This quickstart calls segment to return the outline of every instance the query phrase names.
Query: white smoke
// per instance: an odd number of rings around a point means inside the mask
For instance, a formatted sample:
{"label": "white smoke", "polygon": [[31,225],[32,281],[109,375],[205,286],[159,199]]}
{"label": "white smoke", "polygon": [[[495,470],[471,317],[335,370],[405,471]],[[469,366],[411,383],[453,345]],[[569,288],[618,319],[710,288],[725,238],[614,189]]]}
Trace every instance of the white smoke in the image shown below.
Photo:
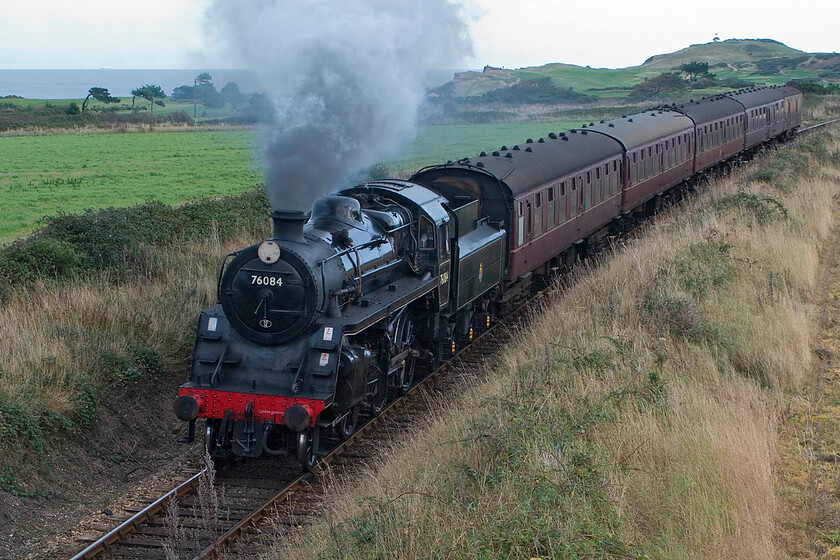
{"label": "white smoke", "polygon": [[465,24],[460,17],[460,7],[447,0],[252,0],[241,2],[216,0],[208,15],[220,48],[238,56],[252,70],[273,102],[274,112],[263,142],[266,190],[275,209],[307,210],[316,197],[342,188],[349,176],[397,152],[414,135],[417,111],[424,97],[424,77],[429,69],[455,68],[472,51]]}

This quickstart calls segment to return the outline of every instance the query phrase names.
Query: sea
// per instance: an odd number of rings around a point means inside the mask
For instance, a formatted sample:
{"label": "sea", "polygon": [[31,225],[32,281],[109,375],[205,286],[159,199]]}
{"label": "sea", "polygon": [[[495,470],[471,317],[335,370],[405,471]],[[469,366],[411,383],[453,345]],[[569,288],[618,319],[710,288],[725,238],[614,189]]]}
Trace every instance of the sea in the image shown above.
{"label": "sea", "polygon": [[[131,90],[147,84],[160,85],[166,95],[170,95],[173,89],[182,85],[193,85],[195,77],[204,72],[211,74],[214,86],[219,90],[228,82],[235,82],[243,93],[253,93],[261,91],[258,80],[251,71],[239,69],[119,69],[102,68],[100,69],[0,69],[0,98],[13,95],[30,99],[77,99],[84,98],[91,87],[100,87],[107,88],[112,96],[119,97],[130,96]],[[455,70],[432,70],[427,77],[427,83],[440,84],[452,79]]]}
{"label": "sea", "polygon": [[250,71],[235,69],[118,69],[103,68],[99,69],[0,69],[0,98],[13,95],[31,99],[71,99],[84,98],[91,87],[100,87],[107,88],[113,97],[130,97],[131,90],[147,84],[159,85],[168,96],[174,88],[183,85],[193,85],[195,77],[204,72],[209,73],[216,88],[220,89],[228,82],[235,82],[243,93],[252,93],[260,90],[256,78]]}

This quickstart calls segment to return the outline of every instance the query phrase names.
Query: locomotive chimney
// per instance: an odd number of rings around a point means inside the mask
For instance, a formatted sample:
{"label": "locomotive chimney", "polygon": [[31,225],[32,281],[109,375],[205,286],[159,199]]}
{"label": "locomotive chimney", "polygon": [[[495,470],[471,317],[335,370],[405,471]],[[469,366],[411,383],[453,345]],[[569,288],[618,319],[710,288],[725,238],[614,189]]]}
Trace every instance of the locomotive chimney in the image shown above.
{"label": "locomotive chimney", "polygon": [[303,229],[304,225],[307,220],[306,216],[303,212],[297,211],[279,211],[275,210],[271,216],[273,223],[273,229],[272,240],[285,241],[304,244]]}

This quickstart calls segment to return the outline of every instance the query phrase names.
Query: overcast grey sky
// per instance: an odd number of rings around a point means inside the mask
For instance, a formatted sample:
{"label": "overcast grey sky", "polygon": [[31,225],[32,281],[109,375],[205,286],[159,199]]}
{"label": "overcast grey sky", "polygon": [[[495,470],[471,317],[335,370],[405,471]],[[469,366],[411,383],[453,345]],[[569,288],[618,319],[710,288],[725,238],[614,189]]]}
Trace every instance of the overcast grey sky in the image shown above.
{"label": "overcast grey sky", "polygon": [[[721,38],[772,38],[804,52],[832,52],[840,50],[840,3],[836,0],[765,0],[760,3],[723,0],[688,1],[668,3],[645,0],[594,0],[571,2],[560,0],[461,0],[474,44],[474,57],[452,67],[479,68],[486,64],[511,68],[557,62],[615,68],[640,64],[651,55],[671,52],[695,43],[710,42],[717,33]],[[215,53],[204,24],[204,12],[210,0],[146,0],[140,3],[105,2],[90,0],[3,0],[0,11],[0,68],[224,68],[235,64],[222,53]]]}

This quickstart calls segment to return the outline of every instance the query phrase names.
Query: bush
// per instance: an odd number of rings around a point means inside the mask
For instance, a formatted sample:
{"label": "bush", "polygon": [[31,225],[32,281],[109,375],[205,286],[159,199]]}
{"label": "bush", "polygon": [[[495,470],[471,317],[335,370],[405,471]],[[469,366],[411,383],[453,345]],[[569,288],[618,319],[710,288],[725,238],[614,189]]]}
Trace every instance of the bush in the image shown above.
{"label": "bush", "polygon": [[93,271],[107,274],[118,279],[147,270],[153,254],[149,247],[161,247],[205,236],[214,228],[221,239],[228,238],[248,228],[257,229],[266,223],[270,208],[262,188],[236,196],[193,202],[176,207],[153,201],[135,207],[89,210],[82,214],[64,214],[44,218],[45,225],[31,236],[0,250],[0,295],[8,296],[9,286],[29,283],[36,280],[54,280],[72,276],[83,271]]}
{"label": "bush", "polygon": [[786,86],[794,87],[805,93],[817,95],[824,95],[840,93],[840,84],[832,83],[822,84],[814,80],[801,80],[796,79],[786,82]]}
{"label": "bush", "polygon": [[737,208],[746,214],[752,214],[757,222],[762,225],[770,223],[780,219],[787,219],[788,215],[788,210],[779,200],[773,197],[760,195],[753,193],[743,192],[727,195],[716,202],[716,207],[720,209]]}
{"label": "bush", "polygon": [[19,241],[8,247],[0,250],[0,274],[7,278],[25,282],[37,279],[62,277],[71,275],[83,269],[85,264],[85,256],[77,251],[76,247],[71,243],[63,240],[52,238],[37,238],[30,241]]}
{"label": "bush", "polygon": [[482,99],[487,102],[514,103],[586,103],[595,102],[595,97],[575,92],[570,88],[563,88],[555,86],[549,76],[522,81],[509,86],[490,91],[483,95]]}
{"label": "bush", "polygon": [[194,123],[193,119],[183,110],[178,110],[180,111],[175,111],[169,114],[167,118],[171,123],[178,124],[190,124],[190,125]]}
{"label": "bush", "polygon": [[646,78],[642,82],[633,87],[630,92],[630,97],[637,99],[645,99],[661,97],[673,97],[684,93],[687,88],[686,82],[676,73],[664,73],[654,77]]}

